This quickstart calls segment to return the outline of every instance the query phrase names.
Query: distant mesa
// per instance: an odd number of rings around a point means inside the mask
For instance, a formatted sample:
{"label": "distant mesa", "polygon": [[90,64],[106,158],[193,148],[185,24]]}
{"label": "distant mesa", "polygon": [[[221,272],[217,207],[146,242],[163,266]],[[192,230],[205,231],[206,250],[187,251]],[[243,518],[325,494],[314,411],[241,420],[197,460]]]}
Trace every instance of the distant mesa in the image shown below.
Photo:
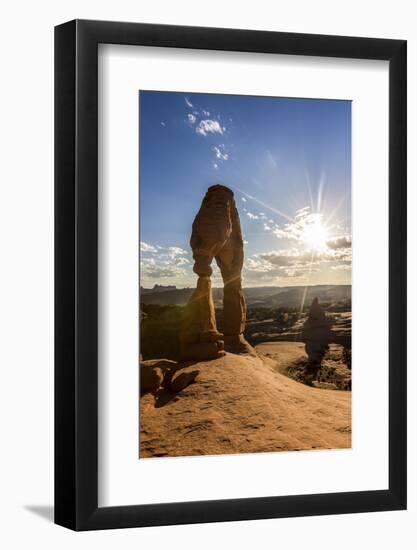
{"label": "distant mesa", "polygon": [[[311,302],[316,295],[321,303],[341,303],[345,302],[350,310],[351,290],[351,285],[314,285],[308,287],[300,286],[278,287],[279,286],[247,287],[243,288],[243,293],[247,307],[266,307],[270,308],[283,307],[299,307],[305,293],[305,303]],[[193,288],[159,287],[159,285],[154,286],[165,289],[162,291],[154,290],[154,288],[145,288],[141,287],[141,304],[169,305],[186,305],[195,289]],[[222,307],[223,293],[223,288],[214,288],[212,290],[213,299],[215,307]],[[345,306],[342,310],[346,310]]]}
{"label": "distant mesa", "polygon": [[173,291],[177,290],[175,285],[167,285],[167,286],[155,284],[152,289],[147,289],[143,287],[140,287],[140,293],[143,294],[156,293],[160,293]]}

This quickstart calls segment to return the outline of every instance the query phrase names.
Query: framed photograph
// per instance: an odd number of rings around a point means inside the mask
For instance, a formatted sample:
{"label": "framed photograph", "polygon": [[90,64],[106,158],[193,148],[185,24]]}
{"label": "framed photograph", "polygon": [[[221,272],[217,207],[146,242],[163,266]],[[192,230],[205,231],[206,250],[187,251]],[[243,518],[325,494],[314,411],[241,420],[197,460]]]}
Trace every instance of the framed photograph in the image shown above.
{"label": "framed photograph", "polygon": [[86,530],[406,509],[406,41],[395,40],[77,20],[55,28],[55,523],[76,530]]}

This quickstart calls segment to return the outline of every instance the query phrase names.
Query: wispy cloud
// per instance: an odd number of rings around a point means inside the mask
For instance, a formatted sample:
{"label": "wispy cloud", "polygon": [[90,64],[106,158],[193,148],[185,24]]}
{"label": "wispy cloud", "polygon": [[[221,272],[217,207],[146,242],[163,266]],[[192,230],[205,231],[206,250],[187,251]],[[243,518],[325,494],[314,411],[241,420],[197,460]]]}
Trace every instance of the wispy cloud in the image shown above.
{"label": "wispy cloud", "polygon": [[194,106],[191,102],[187,96],[186,95],[184,99],[186,104],[189,108],[194,108]]}
{"label": "wispy cloud", "polygon": [[193,114],[189,113],[188,116],[188,120],[191,124],[195,124],[196,122],[196,116]]}

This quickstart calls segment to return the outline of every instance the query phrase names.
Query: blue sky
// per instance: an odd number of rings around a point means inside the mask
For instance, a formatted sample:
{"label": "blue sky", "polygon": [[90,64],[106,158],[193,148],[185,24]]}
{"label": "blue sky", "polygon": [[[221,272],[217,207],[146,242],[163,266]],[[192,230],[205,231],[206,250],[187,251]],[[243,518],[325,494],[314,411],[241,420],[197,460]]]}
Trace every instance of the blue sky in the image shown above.
{"label": "blue sky", "polygon": [[[223,183],[234,191],[245,241],[244,285],[249,286],[285,286],[315,284],[350,284],[351,270],[351,103],[346,101],[141,91],[139,95],[140,117],[140,198],[141,284],[147,287],[157,284],[174,284],[179,287],[195,285],[189,241],[192,222],[207,188],[214,183]],[[221,284],[217,269],[214,274],[214,285]]]}

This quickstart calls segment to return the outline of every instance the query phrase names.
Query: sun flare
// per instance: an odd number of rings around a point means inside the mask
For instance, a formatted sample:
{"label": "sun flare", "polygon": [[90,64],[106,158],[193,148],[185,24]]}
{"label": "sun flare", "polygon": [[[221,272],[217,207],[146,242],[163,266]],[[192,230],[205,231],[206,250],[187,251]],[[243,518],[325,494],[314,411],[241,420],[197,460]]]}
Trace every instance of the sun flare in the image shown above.
{"label": "sun flare", "polygon": [[315,250],[319,250],[325,248],[327,242],[329,237],[327,228],[322,222],[318,215],[313,221],[305,226],[302,235],[302,241],[309,247]]}

